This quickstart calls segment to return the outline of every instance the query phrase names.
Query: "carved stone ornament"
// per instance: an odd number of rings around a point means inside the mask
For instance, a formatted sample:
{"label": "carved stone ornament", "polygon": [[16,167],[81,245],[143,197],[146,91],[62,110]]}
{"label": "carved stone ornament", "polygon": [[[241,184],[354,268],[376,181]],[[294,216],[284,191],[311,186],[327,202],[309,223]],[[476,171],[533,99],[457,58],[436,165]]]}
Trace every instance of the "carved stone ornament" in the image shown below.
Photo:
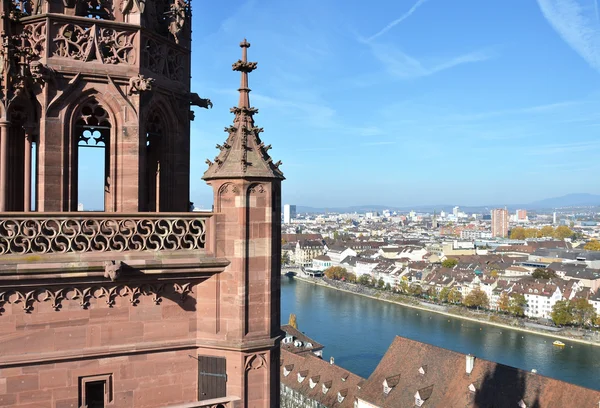
{"label": "carved stone ornament", "polygon": [[198,217],[154,217],[132,216],[65,218],[60,217],[16,217],[0,218],[0,255],[17,254],[23,255],[28,254],[69,253],[156,250],[194,250],[204,248],[206,236],[205,219]]}
{"label": "carved stone ornament", "polygon": [[123,0],[121,3],[121,10],[123,14],[134,13],[138,13],[143,14],[145,9],[145,5],[146,1],[144,0]]}
{"label": "carved stone ornament", "polygon": [[31,78],[34,84],[38,85],[42,85],[46,83],[55,81],[55,71],[51,68],[45,65],[39,61],[35,61],[30,64],[30,70]]}
{"label": "carved stone ornament", "polygon": [[201,98],[197,93],[191,93],[190,96],[190,105],[192,106],[196,106],[207,109],[213,107],[213,104],[210,99]]}
{"label": "carved stone ornament", "polygon": [[135,77],[130,78],[129,83],[129,89],[128,94],[130,95],[135,94],[139,94],[143,92],[152,90],[153,83],[156,81],[152,78],[147,78],[143,75],[139,74]]}
{"label": "carved stone ornament", "polygon": [[78,301],[81,308],[86,310],[90,305],[90,299],[104,299],[109,307],[114,307],[117,298],[128,298],[130,305],[138,306],[140,296],[151,296],[154,303],[158,306],[165,297],[178,302],[184,301],[192,290],[195,283],[166,283],[161,284],[118,285],[110,286],[100,286],[55,288],[41,288],[29,290],[12,289],[0,289],[0,316],[4,310],[2,305],[9,304],[21,304],[24,311],[30,314],[34,309],[34,304],[48,301],[52,302],[52,307],[57,311],[61,309],[63,301]]}
{"label": "carved stone ornament", "polygon": [[136,54],[134,50],[134,43],[136,32],[131,30],[119,30],[112,28],[107,28],[99,25],[82,23],[80,24],[67,23],[59,25],[54,40],[53,56],[57,57],[66,58],[82,61],[90,61],[94,60],[99,61],[104,64],[122,64],[133,65],[136,61]]}
{"label": "carved stone ornament", "polygon": [[245,371],[255,370],[263,368],[267,368],[268,366],[266,359],[266,353],[257,353],[255,354],[249,355],[245,357]]}
{"label": "carved stone ornament", "polygon": [[168,29],[173,36],[176,43],[179,44],[180,38],[179,38],[183,29],[189,9],[189,5],[187,1],[181,0],[174,0],[169,9],[167,16],[169,20]]}

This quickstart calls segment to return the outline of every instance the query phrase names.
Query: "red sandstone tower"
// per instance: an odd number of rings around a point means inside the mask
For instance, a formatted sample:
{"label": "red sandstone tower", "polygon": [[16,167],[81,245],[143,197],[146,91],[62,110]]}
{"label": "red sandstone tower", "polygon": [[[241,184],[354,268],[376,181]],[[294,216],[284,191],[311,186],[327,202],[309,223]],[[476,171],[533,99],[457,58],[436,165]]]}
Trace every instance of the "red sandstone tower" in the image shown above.
{"label": "red sandstone tower", "polygon": [[231,263],[220,277],[218,283],[227,312],[221,319],[223,326],[218,331],[230,350],[231,358],[240,362],[230,383],[244,393],[244,401],[249,407],[279,406],[279,344],[280,322],[281,182],[284,178],[279,168],[280,163],[273,163],[267,151],[271,148],[260,140],[260,133],[264,130],[255,126],[253,116],[259,111],[250,105],[249,99],[248,74],[256,68],[257,62],[247,62],[247,50],[251,45],[245,40],[240,45],[242,49],[242,59],[233,64],[233,70],[241,72],[240,96],[238,106],[231,109],[235,117],[232,125],[224,130],[229,134],[224,144],[216,146],[221,150],[213,162],[207,161],[209,167],[203,177],[214,190],[215,221],[217,230],[228,231],[216,238],[215,251],[217,256],[229,259]]}
{"label": "red sandstone tower", "polygon": [[[283,178],[258,136],[248,99],[247,76],[255,67],[245,56],[233,66],[242,73],[241,98],[227,141],[204,177],[215,189],[215,213],[189,213],[189,136],[190,105],[212,107],[210,101],[190,92],[190,39],[191,13],[188,1],[89,0],[0,1],[2,41],[0,55],[0,406],[61,408],[68,407],[277,407],[279,403],[279,325],[280,183]],[[91,146],[102,150],[103,212],[77,212],[81,150]]]}

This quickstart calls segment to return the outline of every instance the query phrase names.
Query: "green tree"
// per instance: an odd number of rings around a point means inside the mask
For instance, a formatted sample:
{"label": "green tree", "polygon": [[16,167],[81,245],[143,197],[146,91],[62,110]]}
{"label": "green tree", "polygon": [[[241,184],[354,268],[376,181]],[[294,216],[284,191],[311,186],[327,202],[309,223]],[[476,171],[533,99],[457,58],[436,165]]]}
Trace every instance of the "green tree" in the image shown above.
{"label": "green tree", "polygon": [[509,313],[515,316],[524,316],[525,310],[527,306],[527,301],[524,295],[519,293],[514,293],[510,296],[509,309]]}
{"label": "green tree", "polygon": [[440,301],[444,302],[448,302],[448,297],[450,292],[450,288],[446,287],[443,287],[439,293],[438,297]]}
{"label": "green tree", "polygon": [[522,227],[516,227],[512,229],[510,233],[510,239],[518,239],[520,240],[525,239],[525,229]]}
{"label": "green tree", "polygon": [[590,325],[594,322],[596,315],[593,305],[589,303],[587,299],[583,298],[576,298],[570,302],[575,322],[580,325]]}
{"label": "green tree", "polygon": [[421,296],[423,292],[423,290],[421,286],[418,284],[414,283],[409,286],[409,294],[413,296]]}
{"label": "green tree", "polygon": [[532,272],[532,277],[533,277],[537,279],[546,279],[555,278],[556,276],[556,272],[551,269],[537,268]]}
{"label": "green tree", "polygon": [[573,309],[569,301],[565,300],[561,300],[556,302],[552,309],[551,317],[554,323],[558,325],[562,325],[571,324],[574,319]]}
{"label": "green tree", "polygon": [[498,305],[498,310],[508,313],[510,309],[510,299],[507,293],[506,292],[502,292],[499,297],[497,307]]}
{"label": "green tree", "polygon": [[554,232],[554,237],[561,240],[572,236],[573,232],[569,227],[565,226],[558,226]]}
{"label": "green tree", "polygon": [[453,258],[447,258],[441,263],[442,267],[447,268],[451,268],[455,267],[458,263],[458,260]]}
{"label": "green tree", "polygon": [[286,251],[282,254],[281,261],[282,265],[289,265],[290,263],[290,258],[289,253],[290,252]]}
{"label": "green tree", "polygon": [[435,300],[438,299],[438,294],[437,290],[433,287],[430,287],[427,291],[427,295],[429,299]]}
{"label": "green tree", "polygon": [[538,236],[539,237],[553,237],[554,235],[555,230],[554,229],[552,226],[545,226],[539,231]]}
{"label": "green tree", "polygon": [[385,284],[384,280],[381,278],[380,277],[377,283],[377,285],[378,289],[382,289],[384,288]]}
{"label": "green tree", "polygon": [[408,283],[407,281],[403,279],[399,284],[398,287],[398,289],[400,292],[405,294],[408,293],[409,287]]}
{"label": "green tree", "polygon": [[597,240],[593,239],[586,243],[584,247],[585,250],[596,251],[600,251],[600,242]]}
{"label": "green tree", "polygon": [[348,272],[346,277],[346,281],[350,283],[356,283],[357,281],[356,275],[353,273]]}
{"label": "green tree", "polygon": [[371,280],[369,276],[370,275],[364,274],[358,278],[358,282],[360,285],[367,286],[371,286]]}
{"label": "green tree", "polygon": [[455,287],[450,290],[450,291],[448,295],[448,302],[455,304],[461,303],[462,299],[462,293]]}
{"label": "green tree", "polygon": [[495,269],[493,269],[490,274],[491,277],[495,279],[496,278],[498,278],[499,274],[499,272]]}
{"label": "green tree", "polygon": [[386,283],[385,286],[384,290],[385,289],[387,291],[391,291],[391,287],[390,283]]}
{"label": "green tree", "polygon": [[464,299],[463,302],[466,306],[471,308],[476,307],[477,309],[482,308],[489,308],[489,301],[488,297],[485,292],[478,288],[474,288]]}

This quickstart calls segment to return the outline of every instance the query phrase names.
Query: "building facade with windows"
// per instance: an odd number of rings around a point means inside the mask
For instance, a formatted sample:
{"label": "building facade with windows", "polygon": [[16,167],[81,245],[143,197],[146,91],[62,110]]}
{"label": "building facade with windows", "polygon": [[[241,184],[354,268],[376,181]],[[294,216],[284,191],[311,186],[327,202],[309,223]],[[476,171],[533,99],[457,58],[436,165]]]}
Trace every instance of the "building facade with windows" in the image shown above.
{"label": "building facade with windows", "polygon": [[507,209],[493,209],[491,212],[492,234],[493,237],[507,238],[508,236],[509,214]]}

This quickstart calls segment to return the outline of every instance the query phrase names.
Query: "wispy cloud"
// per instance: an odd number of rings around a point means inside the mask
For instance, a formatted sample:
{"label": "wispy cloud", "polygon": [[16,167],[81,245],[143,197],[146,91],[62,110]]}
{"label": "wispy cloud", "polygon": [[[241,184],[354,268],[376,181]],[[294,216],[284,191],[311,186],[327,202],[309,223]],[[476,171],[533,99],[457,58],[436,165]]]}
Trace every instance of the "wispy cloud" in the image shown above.
{"label": "wispy cloud", "polygon": [[409,17],[422,5],[429,0],[417,0],[417,2],[405,13],[395,20],[391,22],[383,28],[378,32],[365,40],[369,42],[384,34],[397,25]]}
{"label": "wispy cloud", "polygon": [[594,0],[594,10],[589,7],[582,6],[581,2],[577,0],[538,0],[538,4],[543,14],[546,19],[568,45],[576,52],[593,68],[600,71],[600,26],[598,22],[598,8],[596,0]]}
{"label": "wispy cloud", "polygon": [[417,59],[401,51],[397,48],[392,46],[380,44],[369,44],[374,55],[386,68],[390,74],[400,79],[410,79],[428,76],[463,64],[486,61],[496,56],[488,51],[477,51],[453,57],[443,61],[439,61],[426,65]]}
{"label": "wispy cloud", "polygon": [[397,143],[394,141],[377,141],[373,142],[369,142],[359,144],[366,147],[371,146],[377,146],[390,145],[394,145]]}
{"label": "wispy cloud", "polygon": [[584,103],[584,101],[565,101],[563,102],[553,103],[534,106],[511,109],[474,113],[460,114],[447,115],[444,119],[460,121],[471,121],[482,120],[504,116],[530,114],[553,113],[561,109]]}
{"label": "wispy cloud", "polygon": [[583,152],[600,149],[600,141],[594,141],[590,142],[582,142],[559,144],[552,144],[536,146],[531,148],[528,152],[529,155],[544,155],[561,154],[579,152]]}

